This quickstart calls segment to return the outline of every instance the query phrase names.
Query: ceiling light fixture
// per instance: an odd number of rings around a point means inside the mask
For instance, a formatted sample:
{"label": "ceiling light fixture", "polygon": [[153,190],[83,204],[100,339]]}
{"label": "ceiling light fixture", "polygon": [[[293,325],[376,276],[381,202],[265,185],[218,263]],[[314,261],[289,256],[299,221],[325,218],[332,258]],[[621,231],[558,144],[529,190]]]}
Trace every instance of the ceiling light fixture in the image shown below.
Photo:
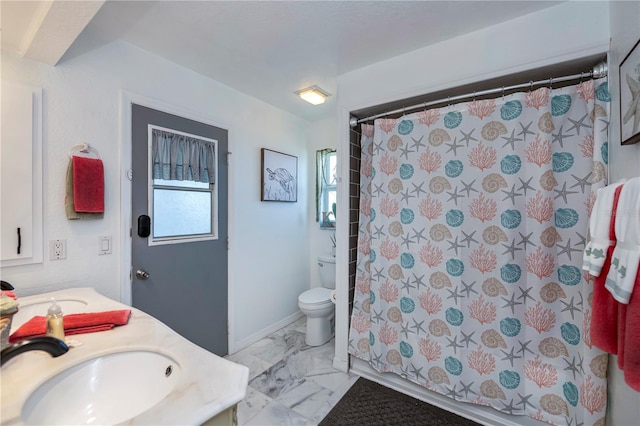
{"label": "ceiling light fixture", "polygon": [[315,86],[308,87],[295,92],[299,97],[308,102],[314,105],[318,105],[324,103],[326,99],[330,94],[324,91],[317,86],[313,85]]}

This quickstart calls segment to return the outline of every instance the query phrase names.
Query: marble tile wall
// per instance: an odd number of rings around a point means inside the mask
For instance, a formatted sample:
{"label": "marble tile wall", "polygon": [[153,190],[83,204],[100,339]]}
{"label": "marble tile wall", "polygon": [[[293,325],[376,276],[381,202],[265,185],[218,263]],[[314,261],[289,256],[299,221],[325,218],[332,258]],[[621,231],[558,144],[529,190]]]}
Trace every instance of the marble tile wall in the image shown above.
{"label": "marble tile wall", "polygon": [[358,377],[337,370],[332,367],[334,352],[334,343],[333,339],[323,346],[312,347],[305,344],[304,337],[306,323],[304,318],[282,329],[270,336],[226,358],[237,363],[247,366],[250,370],[249,384],[246,397],[238,406],[238,425],[280,426],[295,425],[317,425],[353,384]]}

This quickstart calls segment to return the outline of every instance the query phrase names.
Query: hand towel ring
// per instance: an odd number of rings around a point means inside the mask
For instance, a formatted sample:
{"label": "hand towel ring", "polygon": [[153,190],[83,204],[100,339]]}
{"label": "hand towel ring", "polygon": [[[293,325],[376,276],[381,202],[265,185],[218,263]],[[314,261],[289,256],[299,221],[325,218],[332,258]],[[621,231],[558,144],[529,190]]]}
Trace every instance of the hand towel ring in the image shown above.
{"label": "hand towel ring", "polygon": [[71,148],[68,153],[69,158],[73,157],[74,154],[79,153],[89,154],[93,153],[99,159],[100,159],[100,155],[97,149],[93,147],[86,143],[76,145]]}

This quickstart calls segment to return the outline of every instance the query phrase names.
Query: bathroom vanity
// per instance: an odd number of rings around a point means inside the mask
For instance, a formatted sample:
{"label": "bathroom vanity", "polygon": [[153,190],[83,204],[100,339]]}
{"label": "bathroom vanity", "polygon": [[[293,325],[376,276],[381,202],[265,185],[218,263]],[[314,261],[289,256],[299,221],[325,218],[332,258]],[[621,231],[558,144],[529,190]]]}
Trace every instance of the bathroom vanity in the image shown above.
{"label": "bathroom vanity", "polygon": [[66,354],[54,358],[41,351],[32,351],[21,354],[7,361],[0,369],[0,424],[5,425],[52,424],[145,424],[236,425],[236,406],[245,397],[248,381],[249,368],[229,361],[200,348],[182,337],[156,319],[143,312],[107,298],[88,287],[58,291],[19,299],[20,311],[13,318],[12,332],[35,315],[44,315],[54,296],[65,314],[130,309],[132,313],[128,324],[108,331],[67,336],[71,346]]}

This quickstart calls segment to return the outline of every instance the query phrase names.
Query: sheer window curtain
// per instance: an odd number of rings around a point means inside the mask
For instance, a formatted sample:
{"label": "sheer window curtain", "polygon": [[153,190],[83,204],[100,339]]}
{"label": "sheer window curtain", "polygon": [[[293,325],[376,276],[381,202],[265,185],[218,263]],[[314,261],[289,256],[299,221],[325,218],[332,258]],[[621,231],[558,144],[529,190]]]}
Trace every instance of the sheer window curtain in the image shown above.
{"label": "sheer window curtain", "polygon": [[179,134],[157,129],[152,129],[153,179],[176,180],[180,181],[187,180],[201,182],[215,183],[215,147],[213,143]]}

